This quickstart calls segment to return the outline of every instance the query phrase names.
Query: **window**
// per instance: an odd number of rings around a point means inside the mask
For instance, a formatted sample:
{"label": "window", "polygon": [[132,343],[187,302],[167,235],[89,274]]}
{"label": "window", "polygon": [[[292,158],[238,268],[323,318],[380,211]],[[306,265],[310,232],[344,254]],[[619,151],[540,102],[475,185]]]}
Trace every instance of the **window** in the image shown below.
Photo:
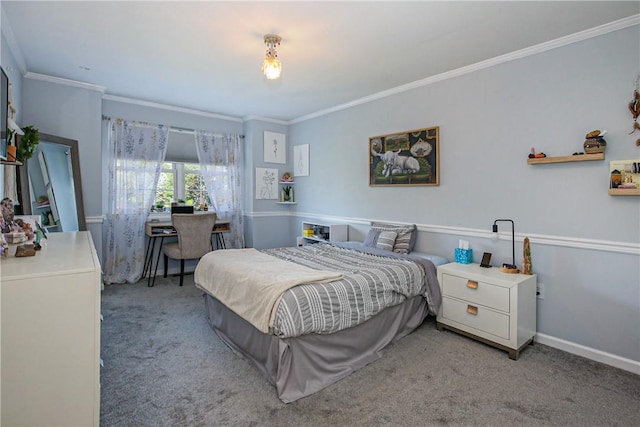
{"label": "window", "polygon": [[154,200],[154,208],[159,209],[169,207],[173,201],[183,201],[187,204],[193,205],[197,207],[203,204],[211,205],[211,201],[208,194],[204,181],[200,172],[200,165],[196,163],[165,162],[162,167]]}

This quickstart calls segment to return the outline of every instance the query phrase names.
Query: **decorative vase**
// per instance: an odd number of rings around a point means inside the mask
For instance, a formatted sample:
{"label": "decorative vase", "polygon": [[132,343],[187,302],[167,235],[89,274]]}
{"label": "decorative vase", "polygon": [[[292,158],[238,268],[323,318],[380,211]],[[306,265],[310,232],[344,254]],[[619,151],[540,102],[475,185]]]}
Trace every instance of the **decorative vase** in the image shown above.
{"label": "decorative vase", "polygon": [[7,148],[7,161],[11,162],[15,162],[17,160],[16,155],[17,151],[17,147],[14,145],[8,145]]}

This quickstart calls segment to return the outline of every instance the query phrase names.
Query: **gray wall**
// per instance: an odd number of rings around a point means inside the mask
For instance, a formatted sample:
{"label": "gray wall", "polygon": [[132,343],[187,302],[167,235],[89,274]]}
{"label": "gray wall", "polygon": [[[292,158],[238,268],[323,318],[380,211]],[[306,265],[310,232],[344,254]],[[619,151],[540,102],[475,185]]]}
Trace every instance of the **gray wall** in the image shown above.
{"label": "gray wall", "polygon": [[33,125],[41,132],[78,141],[79,156],[85,214],[87,221],[87,229],[91,232],[98,255],[102,254],[102,213],[101,198],[102,194],[101,157],[101,114],[102,92],[93,88],[79,87],[47,80],[42,80],[40,76],[27,76],[23,81],[22,99],[23,103],[23,118],[22,125],[29,124]]}
{"label": "gray wall", "polygon": [[286,171],[292,171],[291,162],[292,149],[287,137],[287,164],[264,163],[264,131],[287,134],[287,125],[277,121],[270,121],[263,119],[250,119],[245,121],[245,191],[244,195],[245,203],[245,245],[257,248],[292,246],[295,241],[295,234],[290,215],[294,208],[289,205],[278,205],[276,200],[255,199],[255,168],[266,168],[277,169],[279,177]]}
{"label": "gray wall", "polygon": [[[297,227],[303,218],[312,216],[351,224],[350,239],[360,241],[366,231],[366,221],[374,219],[419,224],[421,231],[417,249],[451,258],[459,238],[470,240],[476,263],[485,251],[494,253],[494,266],[511,260],[510,234],[495,244],[488,238],[494,218],[513,218],[517,235],[516,262],[522,263],[522,237],[531,236],[534,269],[546,289],[545,299],[538,301],[538,331],[543,340],[560,347],[585,346],[631,363],[640,373],[640,206],[638,197],[608,196],[609,160],[640,158],[634,142],[638,135],[628,136],[633,121],[626,108],[640,64],[640,29],[636,26],[466,74],[330,114],[292,124],[288,136],[290,145],[310,143],[311,176],[296,179]],[[432,126],[440,126],[440,187],[368,187],[368,137]],[[606,161],[528,166],[526,161],[531,147],[555,157],[583,150],[584,135],[592,129],[608,129]],[[510,232],[510,226],[501,224],[501,230]]]}

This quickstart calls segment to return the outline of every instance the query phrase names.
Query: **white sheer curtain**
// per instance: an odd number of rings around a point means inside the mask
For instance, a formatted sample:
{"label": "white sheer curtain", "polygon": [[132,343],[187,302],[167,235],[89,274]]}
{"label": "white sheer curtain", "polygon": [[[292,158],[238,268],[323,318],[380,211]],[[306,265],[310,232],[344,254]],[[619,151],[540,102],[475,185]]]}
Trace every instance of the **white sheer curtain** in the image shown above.
{"label": "white sheer curtain", "polygon": [[219,219],[231,221],[231,232],[222,234],[227,248],[244,248],[244,243],[241,181],[243,173],[243,153],[241,137],[237,135],[222,135],[204,131],[194,131],[200,168],[206,187],[213,205],[211,210],[215,210]]}
{"label": "white sheer curtain", "polygon": [[108,205],[106,219],[106,250],[104,270],[104,280],[108,283],[136,283],[142,275],[144,261],[145,223],[152,203],[166,151],[169,127],[115,119],[109,120],[107,133],[108,149]]}

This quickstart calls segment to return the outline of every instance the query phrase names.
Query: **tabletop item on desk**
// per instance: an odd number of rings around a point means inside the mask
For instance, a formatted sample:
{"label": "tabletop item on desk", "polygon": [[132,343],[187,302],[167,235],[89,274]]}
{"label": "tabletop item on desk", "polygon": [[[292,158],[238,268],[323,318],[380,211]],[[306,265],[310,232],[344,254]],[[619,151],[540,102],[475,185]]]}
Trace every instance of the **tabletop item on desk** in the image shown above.
{"label": "tabletop item on desk", "polygon": [[34,244],[23,244],[16,247],[16,251],[15,256],[18,257],[24,257],[35,256],[36,252],[35,247],[34,249]]}
{"label": "tabletop item on desk", "polygon": [[469,242],[465,240],[459,240],[458,248],[456,248],[454,252],[455,262],[463,264],[468,264],[472,263],[473,259],[472,249],[469,248]]}
{"label": "tabletop item on desk", "polygon": [[42,237],[46,239],[47,237],[47,233],[45,229],[41,227],[41,226],[37,221],[36,224],[38,231],[42,233]]}
{"label": "tabletop item on desk", "polygon": [[7,243],[12,244],[17,244],[22,243],[27,241],[27,237],[25,233],[23,232],[9,232],[11,233],[6,233],[5,236]]}
{"label": "tabletop item on desk", "polygon": [[3,234],[0,233],[0,258],[3,258],[8,256],[8,244],[5,239]]}

